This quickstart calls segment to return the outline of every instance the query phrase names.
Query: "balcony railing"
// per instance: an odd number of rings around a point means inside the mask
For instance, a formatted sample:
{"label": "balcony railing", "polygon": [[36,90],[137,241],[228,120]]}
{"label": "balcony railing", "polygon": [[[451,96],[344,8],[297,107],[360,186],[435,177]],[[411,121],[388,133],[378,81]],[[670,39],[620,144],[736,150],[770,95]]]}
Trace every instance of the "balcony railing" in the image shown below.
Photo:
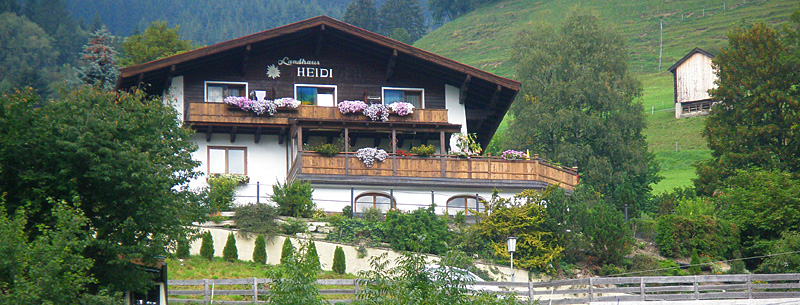
{"label": "balcony railing", "polygon": [[[204,124],[239,124],[258,125],[262,124],[273,125],[288,125],[290,119],[340,120],[349,121],[369,121],[368,117],[360,114],[341,114],[337,107],[314,106],[302,105],[296,109],[281,109],[274,115],[258,115],[240,110],[234,106],[227,105],[222,103],[202,102],[190,102],[186,118],[187,122]],[[438,123],[448,123],[447,109],[415,109],[413,114],[405,116],[390,115],[389,122],[415,122]]]}
{"label": "balcony railing", "polygon": [[428,178],[440,181],[450,181],[471,182],[491,180],[528,183],[537,181],[549,184],[557,184],[566,189],[573,190],[578,182],[577,170],[557,165],[540,158],[534,158],[530,160],[507,160],[496,157],[485,157],[459,158],[452,156],[411,157],[391,156],[383,162],[375,162],[371,167],[367,167],[352,153],[341,153],[332,157],[323,156],[314,152],[305,151],[298,155],[289,173],[290,180],[297,177],[328,176],[371,176],[377,178]]}

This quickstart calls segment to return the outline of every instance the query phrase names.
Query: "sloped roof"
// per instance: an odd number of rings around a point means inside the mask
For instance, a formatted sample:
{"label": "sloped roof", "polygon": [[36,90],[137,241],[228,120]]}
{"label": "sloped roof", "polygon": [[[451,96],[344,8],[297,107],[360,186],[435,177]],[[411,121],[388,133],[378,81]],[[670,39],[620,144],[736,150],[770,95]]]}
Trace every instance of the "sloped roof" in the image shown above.
{"label": "sloped roof", "polygon": [[464,102],[467,109],[467,120],[468,130],[478,133],[479,142],[485,147],[493,135],[510,106],[521,86],[519,82],[490,73],[455,61],[337,20],[327,16],[320,16],[204,47],[149,62],[120,69],[120,76],[117,83],[117,89],[135,87],[142,83],[150,85],[145,89],[154,94],[158,94],[166,89],[172,76],[181,75],[185,72],[224,57],[239,56],[245,50],[254,52],[311,37],[323,36],[345,41],[354,48],[366,50],[378,58],[396,58],[397,66],[436,77],[451,85],[461,88],[465,93]]}
{"label": "sloped roof", "polygon": [[714,55],[704,50],[697,47],[696,47],[679,60],[667,70],[672,73],[674,73],[677,68],[678,67],[694,55],[694,54],[699,53],[707,56],[711,58],[712,58],[716,57]]}

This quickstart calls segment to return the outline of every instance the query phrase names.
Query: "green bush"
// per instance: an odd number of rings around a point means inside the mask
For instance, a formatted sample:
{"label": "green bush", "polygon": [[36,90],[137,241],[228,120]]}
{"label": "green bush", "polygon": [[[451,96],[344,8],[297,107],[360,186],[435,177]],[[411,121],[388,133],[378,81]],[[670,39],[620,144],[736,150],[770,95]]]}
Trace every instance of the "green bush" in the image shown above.
{"label": "green bush", "polygon": [[250,204],[237,207],[234,209],[235,215],[231,218],[239,229],[246,232],[269,235],[275,234],[279,232],[279,228],[275,220],[277,214],[277,209],[267,204]]}
{"label": "green bush", "polygon": [[410,148],[410,153],[415,154],[421,156],[430,156],[436,153],[436,149],[433,144],[429,144],[427,145],[422,145]]}
{"label": "green bush", "polygon": [[286,219],[284,223],[281,225],[283,233],[289,235],[293,235],[299,233],[303,233],[307,231],[308,227],[307,223],[301,220],[290,217]]}
{"label": "green bush", "polygon": [[647,241],[653,242],[656,234],[656,220],[647,214],[642,214],[640,217],[631,219],[628,223],[633,234],[637,237]]}
{"label": "green bush", "polygon": [[255,238],[254,249],[252,256],[253,261],[259,264],[266,264],[267,255],[266,250],[265,237],[261,233]]}
{"label": "green bush", "polygon": [[306,253],[306,260],[309,264],[311,266],[316,270],[321,270],[321,266],[319,256],[317,251],[316,246],[314,241],[310,241]]}
{"label": "green bush", "polygon": [[210,261],[213,259],[214,255],[214,245],[213,238],[210,232],[204,232],[203,235],[201,244],[200,253],[201,257],[208,259]]}
{"label": "green bush", "polygon": [[346,264],[345,255],[343,250],[342,247],[338,246],[334,250],[332,269],[335,272],[339,274],[344,274],[346,269]]}
{"label": "green bush", "polygon": [[662,270],[663,275],[670,276],[679,276],[690,275],[686,271],[682,270],[679,265],[672,261],[668,260],[660,260],[658,263],[658,269]]}
{"label": "green bush", "polygon": [[291,260],[294,255],[294,247],[291,242],[290,238],[286,237],[282,247],[280,263],[282,264],[286,264],[289,260]]}
{"label": "green bush", "polygon": [[374,222],[383,221],[383,214],[381,210],[377,208],[373,207],[369,207],[369,208],[364,209],[364,219],[368,221]]}
{"label": "green bush", "polygon": [[672,215],[661,215],[657,220],[655,241],[661,254],[668,257],[689,257],[693,248],[712,257],[731,257],[733,251],[737,249],[739,244],[739,229],[731,222],[711,216],[702,215],[691,217]]}
{"label": "green bush", "polygon": [[326,240],[343,243],[354,243],[362,241],[383,242],[385,239],[383,227],[383,222],[369,221],[356,218],[344,218],[330,223],[335,229],[327,236]]}
{"label": "green bush", "polygon": [[351,218],[353,217],[353,211],[352,206],[348,205],[349,206],[345,206],[342,210],[342,214],[344,217]]}
{"label": "green bush", "polygon": [[231,175],[210,175],[208,178],[208,187],[204,193],[205,201],[211,212],[216,212],[230,209],[234,201],[235,195],[235,189],[241,182],[241,176]]}
{"label": "green bush", "polygon": [[[320,295],[317,284],[318,271],[313,262],[306,259],[308,257],[304,252],[308,251],[308,244],[301,244],[298,254],[289,256],[281,260],[282,264],[270,269],[267,274],[273,281],[270,285],[270,295],[268,304],[315,305],[320,305],[327,304]],[[317,260],[317,267],[319,263]]]}
{"label": "green bush", "polygon": [[313,190],[308,182],[304,181],[296,181],[289,183],[289,182],[282,184],[278,182],[273,187],[273,194],[270,199],[278,205],[279,214],[283,216],[298,217],[311,217],[312,213],[315,208],[315,204],[312,200],[312,196]]}
{"label": "green bush", "polygon": [[181,238],[177,243],[177,247],[176,252],[175,254],[177,258],[181,259],[185,259],[189,257],[190,253],[190,244],[189,240]]}
{"label": "green bush", "polygon": [[451,238],[446,221],[435,213],[435,205],[432,205],[427,208],[420,208],[410,213],[405,213],[394,210],[388,211],[384,225],[387,238],[393,249],[401,251],[413,251],[437,254],[443,253],[447,251],[447,244]]}
{"label": "green bush", "polygon": [[229,233],[226,243],[223,249],[223,258],[225,261],[232,262],[238,260],[238,250],[236,245],[236,241],[233,233]]}
{"label": "green bush", "polygon": [[693,275],[697,275],[701,274],[700,258],[697,252],[697,249],[693,249],[690,262],[689,273]]}
{"label": "green bush", "polygon": [[778,253],[783,253],[780,255],[776,255],[766,258],[763,263],[760,264],[756,272],[761,273],[781,273],[800,272],[800,232],[794,231],[785,231],[780,239],[770,242],[768,248],[769,253],[777,254]]}

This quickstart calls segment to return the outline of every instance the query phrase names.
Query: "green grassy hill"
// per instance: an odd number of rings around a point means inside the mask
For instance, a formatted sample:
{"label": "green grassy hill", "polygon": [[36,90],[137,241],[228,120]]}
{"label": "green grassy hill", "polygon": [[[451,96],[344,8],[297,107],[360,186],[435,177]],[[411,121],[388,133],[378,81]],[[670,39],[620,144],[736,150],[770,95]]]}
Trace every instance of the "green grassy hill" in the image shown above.
{"label": "green grassy hill", "polygon": [[[797,1],[783,0],[690,0],[672,1],[650,0],[620,0],[592,1],[570,0],[508,0],[484,7],[450,22],[416,42],[416,46],[464,63],[507,77],[514,78],[514,66],[509,61],[509,52],[517,33],[544,23],[558,23],[574,8],[596,12],[605,23],[609,24],[627,38],[630,55],[629,69],[638,75],[644,86],[644,95],[640,100],[647,112],[648,127],[646,133],[650,147],[661,164],[664,180],[653,187],[657,193],[679,186],[690,185],[694,174],[693,163],[711,155],[701,134],[705,118],[674,119],[674,104],[672,76],[666,69],[696,46],[716,54],[726,43],[725,36],[729,27],[743,21],[764,21],[775,26],[788,20],[792,12],[799,8]],[[663,21],[663,53],[659,70],[660,27]]]}

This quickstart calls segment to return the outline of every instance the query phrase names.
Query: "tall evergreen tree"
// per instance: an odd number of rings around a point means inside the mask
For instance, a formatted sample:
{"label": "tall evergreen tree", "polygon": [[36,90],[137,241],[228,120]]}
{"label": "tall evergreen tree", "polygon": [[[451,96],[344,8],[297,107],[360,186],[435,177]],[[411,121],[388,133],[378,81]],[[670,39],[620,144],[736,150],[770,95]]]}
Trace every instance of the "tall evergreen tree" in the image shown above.
{"label": "tall evergreen tree", "polygon": [[238,260],[238,249],[237,249],[235,237],[233,233],[230,233],[227,238],[226,244],[223,249],[223,257],[226,261],[231,262]]}
{"label": "tall evergreen tree", "polygon": [[377,9],[375,3],[371,0],[352,0],[346,9],[343,17],[343,21],[352,25],[374,32],[378,32],[380,29],[380,23]]}
{"label": "tall evergreen tree", "polygon": [[319,256],[316,247],[315,243],[313,240],[309,242],[308,248],[306,252],[306,258],[305,258],[312,267],[316,270],[320,270],[321,266]]}
{"label": "tall evergreen tree", "polygon": [[291,260],[294,255],[294,247],[291,242],[290,238],[286,237],[284,241],[282,248],[280,262],[281,264],[285,264],[290,260]]}
{"label": "tall evergreen tree", "polygon": [[84,46],[84,50],[80,55],[79,64],[76,68],[77,75],[80,80],[85,83],[106,90],[113,90],[117,79],[119,75],[115,57],[117,53],[111,45],[113,37],[103,26],[91,34],[88,44]]}
{"label": "tall evergreen tree", "polygon": [[[800,92],[798,85],[800,78],[797,72],[800,68],[800,33],[796,30],[790,30],[783,34],[761,23],[745,27],[735,27],[728,33],[728,45],[714,58],[713,63],[718,75],[718,88],[711,90],[712,99],[720,102],[712,108],[706,122],[706,127],[703,133],[712,152],[712,159],[698,164],[695,184],[699,194],[712,195],[727,177],[732,176],[736,170],[757,167],[769,170],[773,169],[800,174],[800,105]],[[796,12],[795,21],[800,16]]]}
{"label": "tall evergreen tree", "polygon": [[522,96],[512,106],[513,119],[509,125],[508,148],[527,149],[567,166],[578,166],[582,185],[586,184],[601,192],[605,199],[615,204],[619,210],[627,203],[635,214],[642,210],[640,205],[647,201],[651,184],[658,181],[658,167],[642,133],[645,123],[642,105],[633,101],[642,93],[641,85],[627,70],[627,50],[622,36],[602,26],[596,16],[574,13],[557,28],[545,25],[521,34],[515,44],[513,58],[517,66],[517,77],[523,84]]}
{"label": "tall evergreen tree", "polygon": [[425,32],[424,17],[418,0],[386,0],[381,7],[379,15],[381,22],[381,34],[388,36],[395,32],[395,29],[401,28],[406,30],[410,37],[410,41],[403,41],[407,43],[412,43],[423,36]]}
{"label": "tall evergreen tree", "polygon": [[18,0],[0,0],[0,13],[6,12],[19,13],[20,9],[20,7],[17,1]]}
{"label": "tall evergreen tree", "polygon": [[266,264],[267,257],[265,239],[263,234],[259,234],[256,239],[254,243],[254,250],[252,256],[253,262],[260,264]]}
{"label": "tall evergreen tree", "polygon": [[3,41],[0,45],[0,91],[7,91],[14,88],[27,87],[32,87],[40,94],[46,94],[48,82],[42,72],[45,68],[53,65],[57,57],[57,52],[53,47],[53,39],[40,27],[25,17],[10,12],[0,13],[0,35]]}
{"label": "tall evergreen tree", "polygon": [[346,269],[346,264],[345,255],[343,250],[341,246],[336,246],[333,258],[332,270],[337,273],[340,274],[344,274]]}

